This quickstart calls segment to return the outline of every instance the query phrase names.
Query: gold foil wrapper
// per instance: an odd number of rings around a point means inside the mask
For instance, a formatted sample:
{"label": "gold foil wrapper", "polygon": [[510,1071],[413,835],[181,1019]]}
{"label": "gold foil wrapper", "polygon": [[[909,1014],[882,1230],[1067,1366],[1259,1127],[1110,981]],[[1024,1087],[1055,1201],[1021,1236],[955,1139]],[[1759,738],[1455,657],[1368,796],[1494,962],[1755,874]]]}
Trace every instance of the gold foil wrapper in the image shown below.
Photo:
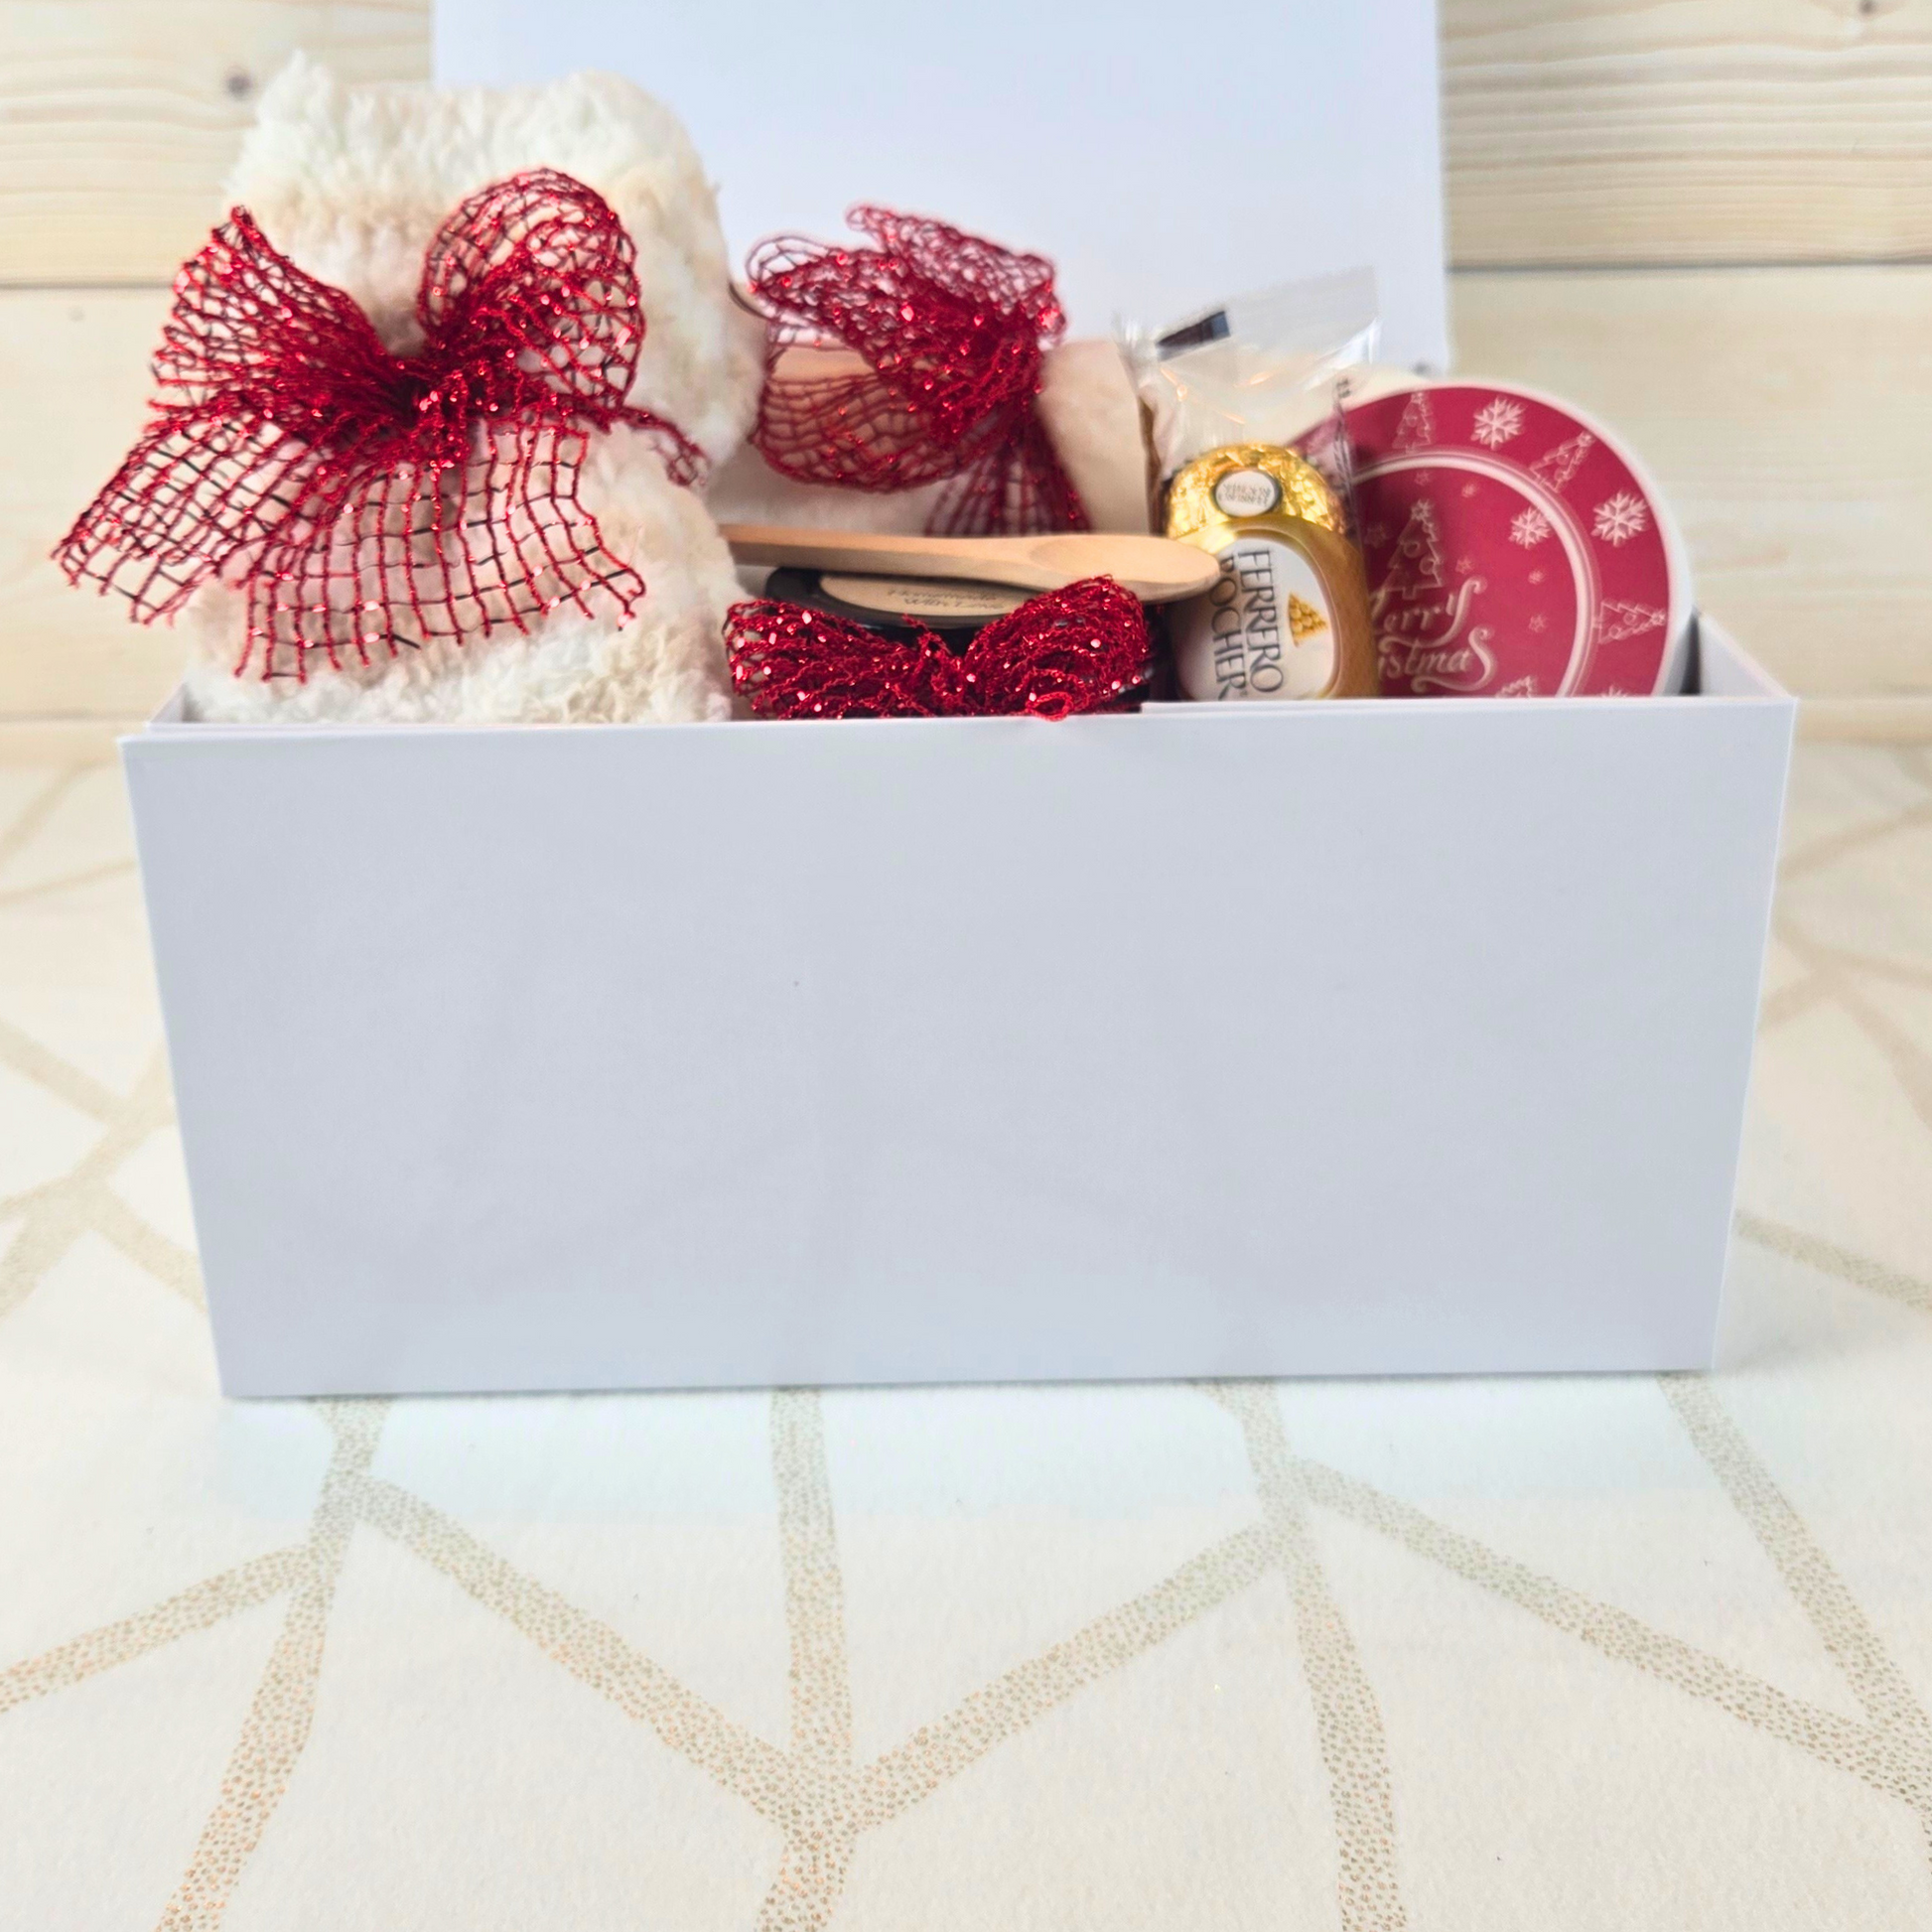
{"label": "gold foil wrapper", "polygon": [[[1345,517],[1333,488],[1311,465],[1288,449],[1256,443],[1223,447],[1191,461],[1175,474],[1168,490],[1166,534],[1186,540],[1211,524],[1243,520],[1260,515],[1287,515],[1338,534],[1345,534]],[[1232,479],[1255,475],[1271,480],[1280,491],[1274,503],[1230,510],[1217,501],[1215,492]]]}
{"label": "gold foil wrapper", "polygon": [[1311,699],[1373,696],[1379,692],[1378,668],[1361,557],[1348,535],[1344,506],[1321,474],[1295,452],[1273,445],[1237,444],[1214,450],[1181,467],[1168,487],[1165,532],[1219,557],[1222,576],[1206,595],[1173,608],[1169,624],[1178,683],[1194,699]]}

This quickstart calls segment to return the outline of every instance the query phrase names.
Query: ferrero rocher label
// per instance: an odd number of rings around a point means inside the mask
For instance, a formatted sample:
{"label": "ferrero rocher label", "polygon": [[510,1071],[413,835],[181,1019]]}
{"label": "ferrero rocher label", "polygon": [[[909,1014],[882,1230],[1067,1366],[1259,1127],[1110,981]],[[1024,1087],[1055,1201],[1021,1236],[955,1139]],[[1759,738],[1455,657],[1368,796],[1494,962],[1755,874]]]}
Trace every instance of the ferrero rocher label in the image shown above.
{"label": "ferrero rocher label", "polygon": [[1378,694],[1377,664],[1360,555],[1347,537],[1341,506],[1328,483],[1307,462],[1288,450],[1266,445],[1235,445],[1199,457],[1176,473],[1168,491],[1166,534],[1206,549],[1220,560],[1221,578],[1207,594],[1173,608],[1171,627],[1179,685],[1190,699],[1234,700],[1370,696]]}

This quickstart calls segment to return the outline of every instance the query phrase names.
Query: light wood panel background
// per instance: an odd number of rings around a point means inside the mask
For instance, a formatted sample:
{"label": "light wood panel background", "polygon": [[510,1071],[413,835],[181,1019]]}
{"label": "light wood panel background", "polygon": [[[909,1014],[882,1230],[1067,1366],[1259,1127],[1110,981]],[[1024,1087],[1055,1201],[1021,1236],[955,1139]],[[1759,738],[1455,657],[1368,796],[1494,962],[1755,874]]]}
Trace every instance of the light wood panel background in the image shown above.
{"label": "light wood panel background", "polygon": [[[1650,461],[1686,523],[1703,602],[1809,700],[1814,723],[1845,730],[1932,734],[1932,0],[1443,0],[1447,174],[1460,366],[1537,382],[1607,416]],[[166,693],[179,654],[170,635],[129,626],[117,607],[66,591],[46,548],[112,467],[138,423],[168,278],[219,212],[219,182],[261,84],[297,46],[356,78],[421,78],[430,59],[426,0],[308,7],[267,0],[0,0],[0,735],[18,749],[25,720],[65,747],[92,721],[137,718]]]}

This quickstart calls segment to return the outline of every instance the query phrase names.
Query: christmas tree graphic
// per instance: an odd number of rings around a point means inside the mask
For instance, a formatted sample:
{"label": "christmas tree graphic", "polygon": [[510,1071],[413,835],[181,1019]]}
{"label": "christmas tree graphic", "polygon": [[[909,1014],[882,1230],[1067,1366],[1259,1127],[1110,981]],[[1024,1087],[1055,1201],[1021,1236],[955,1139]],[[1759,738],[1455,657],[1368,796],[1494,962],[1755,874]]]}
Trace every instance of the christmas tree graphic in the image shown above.
{"label": "christmas tree graphic", "polygon": [[1560,492],[1576,475],[1596,440],[1590,433],[1583,432],[1549,451],[1531,467],[1532,474],[1539,478],[1551,490]]}
{"label": "christmas tree graphic", "polygon": [[1443,562],[1434,501],[1426,497],[1418,499],[1396,544],[1380,587],[1384,594],[1398,596],[1407,601],[1444,592]]}
{"label": "christmas tree graphic", "polygon": [[1433,414],[1428,391],[1419,389],[1410,394],[1401,417],[1392,443],[1396,451],[1406,451],[1434,444],[1436,437]]}
{"label": "christmas tree graphic", "polygon": [[1627,601],[1606,600],[1596,614],[1593,623],[1593,638],[1596,643],[1609,643],[1622,641],[1663,625],[1666,621],[1666,613],[1662,610]]}

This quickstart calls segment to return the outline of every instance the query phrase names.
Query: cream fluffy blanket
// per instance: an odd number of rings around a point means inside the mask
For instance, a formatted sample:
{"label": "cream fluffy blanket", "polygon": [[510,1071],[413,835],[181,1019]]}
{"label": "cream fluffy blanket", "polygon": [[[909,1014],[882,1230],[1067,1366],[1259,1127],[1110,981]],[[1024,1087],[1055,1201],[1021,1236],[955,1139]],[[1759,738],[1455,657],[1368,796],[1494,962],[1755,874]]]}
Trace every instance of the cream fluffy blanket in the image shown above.
{"label": "cream fluffy blanket", "polygon": [[[709,494],[673,484],[647,439],[623,427],[594,440],[579,488],[611,554],[641,574],[648,593],[627,621],[608,601],[591,617],[566,603],[520,632],[504,624],[461,644],[447,638],[298,680],[233,670],[244,654],[245,599],[220,583],[203,588],[181,619],[191,648],[186,697],[192,717],[228,722],[560,722],[720,720],[733,711],[721,626],[741,589],[715,518],[918,529],[941,485],[889,496],[803,487],[776,476],[743,440],[755,416],[762,369],[762,325],[735,301],[713,192],[685,130],[669,111],[629,81],[599,73],[511,91],[345,85],[298,55],[271,85],[228,184],[228,203],[249,207],[270,241],[304,270],[352,294],[392,352],[418,345],[414,303],[426,248],[459,202],[477,189],[537,165],[558,168],[591,186],[611,204],[634,240],[647,332],[629,402],[675,421],[717,466]],[[1146,529],[1146,482],[1138,403],[1112,344],[1070,343],[1048,353],[1040,411],[1097,528]]]}
{"label": "cream fluffy blanket", "polygon": [[[352,294],[392,351],[414,347],[414,300],[427,245],[462,199],[479,188],[539,164],[562,169],[598,191],[621,216],[635,243],[647,332],[629,401],[672,419],[720,464],[737,448],[755,411],[761,370],[761,330],[734,304],[712,189],[678,120],[630,82],[591,73],[540,87],[499,91],[345,86],[298,57],[271,85],[229,184],[229,200],[252,210],[269,239],[305,270]],[[639,571],[649,591],[627,621],[609,607],[590,618],[566,604],[520,632],[504,625],[463,644],[447,639],[298,681],[232,672],[243,651],[244,600],[222,585],[205,588],[184,615],[194,656],[187,679],[191,712],[206,719],[291,722],[690,720],[728,717],[731,706],[720,635],[725,610],[739,593],[728,551],[700,494],[672,483],[645,437],[621,428],[595,441],[581,480],[581,499],[599,520],[607,550]]]}

